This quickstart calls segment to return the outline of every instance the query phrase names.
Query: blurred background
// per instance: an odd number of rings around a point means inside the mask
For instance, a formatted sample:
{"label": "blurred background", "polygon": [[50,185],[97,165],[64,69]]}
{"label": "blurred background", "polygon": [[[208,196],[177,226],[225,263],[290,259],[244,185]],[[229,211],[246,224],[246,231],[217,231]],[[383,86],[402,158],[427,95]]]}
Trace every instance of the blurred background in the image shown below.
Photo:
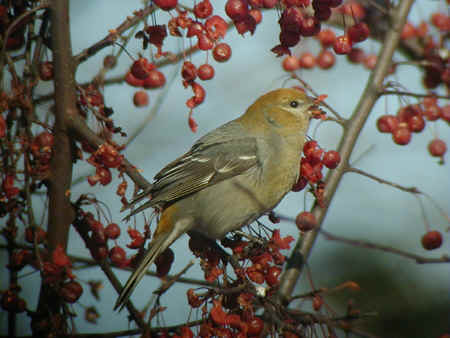
{"label": "blurred background", "polygon": [[[129,161],[138,167],[149,181],[165,164],[187,151],[195,140],[212,129],[240,115],[258,96],[272,89],[296,84],[281,67],[281,60],[269,50],[278,43],[278,15],[276,11],[265,11],[254,35],[242,37],[231,29],[224,40],[232,47],[233,55],[227,63],[219,64],[210,59],[216,71],[214,79],[203,84],[207,94],[204,103],[195,109],[194,116],[199,126],[197,134],[192,133],[187,125],[188,109],[184,103],[193,94],[181,84],[179,63],[159,69],[166,75],[167,83],[163,89],[149,91],[150,107],[136,108],[131,100],[136,89],[124,83],[104,87],[105,104],[113,108],[116,125],[122,126],[129,136],[151,119],[124,152]],[[359,323],[363,328],[383,337],[436,337],[450,330],[450,270],[448,264],[417,264],[413,261],[391,254],[326,240],[321,235],[313,250],[308,266],[315,287],[333,287],[350,280],[361,285],[361,291],[342,291],[324,299],[339,314],[344,314],[351,298],[354,307],[377,315]],[[334,234],[390,246],[428,257],[438,257],[450,251],[448,225],[429,199],[420,197],[430,226],[444,233],[444,245],[434,252],[426,252],[419,242],[426,229],[418,199],[414,196],[355,174],[350,173],[344,176],[324,223],[324,229]],[[381,134],[376,128],[376,119],[383,114],[395,114],[400,102],[395,96],[389,96],[379,100],[364,128],[352,157],[353,165],[372,174],[407,187],[414,186],[426,193],[448,213],[450,209],[450,172],[448,163],[442,165],[426,151],[428,142],[437,135],[450,144],[449,126],[440,121],[428,125],[424,132],[415,135],[408,146],[395,145],[389,134]],[[142,5],[140,1],[77,0],[71,2],[72,45],[75,54],[98,41]],[[326,71],[319,69],[301,70],[297,73],[318,93],[328,95],[326,102],[344,117],[350,116],[365,86],[369,73],[363,66],[348,63],[345,56],[338,56],[334,67]],[[81,281],[104,280],[104,287],[100,292],[100,301],[96,301],[87,290],[74,307],[76,328],[82,333],[122,330],[129,327],[126,310],[119,313],[111,311],[117,295],[99,269],[95,267],[74,272]],[[91,192],[108,205],[113,217],[124,233],[129,225],[122,221],[121,204],[115,192],[117,185],[91,187],[84,178],[94,172],[91,166],[78,162],[73,177],[74,181],[82,181],[72,188],[74,200],[82,193]],[[179,284],[162,297],[162,305],[168,307],[160,324],[175,324],[195,318],[195,312],[191,314],[186,299],[186,290],[192,286]],[[319,124],[316,120],[308,132],[326,150],[336,149],[341,133],[340,127],[332,123]],[[312,206],[311,196],[300,193],[289,193],[275,211],[290,218]],[[120,47],[105,48],[80,66],[76,79],[81,83],[90,81],[102,66],[104,57]],[[399,66],[392,79],[404,85],[408,91],[423,93],[420,73],[412,66]],[[426,21],[434,10],[447,11],[446,1],[421,0],[416,2],[410,16],[412,22]],[[39,275],[23,269],[23,295],[31,309],[36,306]],[[174,244],[175,260],[170,273],[178,273],[193,257],[188,248],[188,239],[186,235]],[[160,282],[157,278],[145,277],[136,290],[132,298],[138,308],[143,307],[151,297],[151,292]],[[89,258],[89,253],[76,232],[71,230],[68,253]],[[117,66],[105,78],[124,74],[133,61],[123,52]],[[297,55],[305,51],[320,52],[317,40],[304,39],[295,50]],[[100,314],[97,326],[83,319],[83,307],[95,306]],[[277,225],[283,236],[290,235],[298,239],[299,233],[294,223],[284,222]],[[188,47],[189,41],[167,37],[165,51]],[[133,39],[126,49],[134,57],[143,52],[141,41]],[[29,334],[29,318],[21,313],[19,335]],[[376,41],[366,41],[360,45],[365,51],[377,53],[380,47]],[[294,294],[311,291],[311,283],[303,277]],[[186,277],[202,278],[203,274],[197,264],[187,272]],[[1,335],[7,332],[7,312],[0,312]],[[198,53],[191,56],[195,65],[206,62],[206,53]],[[213,1],[213,7],[223,14],[225,1]],[[166,23],[167,13],[157,13],[156,23]],[[123,284],[130,272],[116,270]],[[52,91],[51,85],[39,87],[39,95]],[[0,278],[2,289],[7,285],[7,273],[1,273]],[[0,251],[1,266],[5,266],[7,259],[5,251]],[[125,247],[127,234],[119,239],[119,245]],[[310,302],[295,304],[309,309]],[[395,55],[396,62],[404,59],[401,55]],[[408,103],[417,103],[415,99],[407,98]],[[116,138],[122,144],[128,138]],[[45,200],[43,196],[40,201],[43,208]],[[270,226],[267,218],[261,220]]]}

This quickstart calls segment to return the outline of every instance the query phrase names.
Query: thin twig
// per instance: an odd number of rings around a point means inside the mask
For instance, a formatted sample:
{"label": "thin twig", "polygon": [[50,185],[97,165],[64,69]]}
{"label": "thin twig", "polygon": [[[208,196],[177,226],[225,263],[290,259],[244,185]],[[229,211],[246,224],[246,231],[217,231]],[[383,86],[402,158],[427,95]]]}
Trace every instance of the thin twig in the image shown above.
{"label": "thin twig", "polygon": [[351,167],[349,167],[344,171],[349,172],[357,173],[364,176],[365,176],[382,184],[385,184],[393,187],[402,191],[411,193],[416,194],[423,194],[420,190],[415,187],[406,187],[393,182],[388,181],[371,174],[359,169]]}
{"label": "thin twig", "polygon": [[332,234],[322,229],[320,233],[328,240],[338,241],[347,244],[359,247],[367,248],[392,253],[400,256],[406,258],[411,259],[415,261],[419,264],[434,263],[450,263],[450,256],[447,254],[442,255],[440,258],[431,258],[425,257],[395,248],[388,246],[378,244],[368,241],[351,239],[344,237]]}
{"label": "thin twig", "polygon": [[450,100],[450,96],[441,95],[433,94],[429,94],[423,93],[425,94],[419,93],[415,93],[403,91],[384,90],[379,94],[384,95],[390,95],[405,96],[409,96],[419,98],[426,98],[431,96],[436,98],[441,99]]}

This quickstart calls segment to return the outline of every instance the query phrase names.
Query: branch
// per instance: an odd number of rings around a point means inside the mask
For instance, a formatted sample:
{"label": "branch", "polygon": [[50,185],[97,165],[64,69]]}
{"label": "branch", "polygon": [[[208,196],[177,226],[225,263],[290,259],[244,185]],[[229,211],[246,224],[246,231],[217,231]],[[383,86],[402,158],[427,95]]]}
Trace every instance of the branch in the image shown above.
{"label": "branch", "polygon": [[[56,99],[54,113],[55,121],[53,130],[54,142],[50,167],[50,176],[47,182],[49,200],[48,225],[47,232],[48,248],[51,253],[59,244],[65,249],[67,245],[69,228],[75,216],[69,200],[72,175],[72,142],[67,124],[68,119],[73,115],[77,115],[75,83],[70,34],[69,13],[69,5],[68,0],[52,0],[51,5],[51,33],[53,52],[55,95]],[[58,314],[61,310],[61,302],[54,299],[59,299],[52,289],[42,284],[37,312],[44,316],[48,316],[48,319],[52,318],[52,314]],[[61,330],[66,330],[63,324]]]}
{"label": "branch", "polygon": [[406,258],[414,260],[419,264],[432,263],[450,263],[450,256],[446,254],[443,255],[439,258],[430,258],[407,252],[402,250],[387,246],[381,245],[368,241],[351,239],[332,234],[322,229],[321,234],[328,240],[339,241],[350,245],[382,251],[392,253],[400,256]]}
{"label": "branch", "polygon": [[437,98],[440,99],[450,100],[450,96],[439,95],[433,94],[425,94],[408,92],[402,91],[386,90],[382,92],[381,91],[381,95],[392,95],[405,96],[409,96],[419,98],[424,98],[432,96]]}
{"label": "branch", "polygon": [[6,49],[7,43],[6,43],[11,33],[13,33],[16,28],[17,24],[23,24],[26,17],[42,9],[48,8],[49,6],[49,2],[44,0],[42,0],[40,5],[37,6],[30,10],[25,12],[19,16],[11,23],[6,31],[4,36],[3,39],[3,44],[2,48],[0,52],[0,78],[3,78],[4,60],[4,59],[6,55]]}
{"label": "branch", "polygon": [[[82,118],[77,114],[71,117],[73,118],[69,121],[69,126],[71,130],[76,136],[78,139],[87,141],[90,145],[96,148],[105,143],[105,140],[99,136],[90,129]],[[138,172],[138,169],[124,158],[122,162],[122,166],[125,172],[133,181],[137,185],[142,189],[146,189],[152,185]]]}
{"label": "branch", "polygon": [[357,173],[361,175],[365,176],[382,184],[390,185],[391,186],[402,191],[407,192],[414,194],[423,194],[420,190],[415,187],[405,187],[396,183],[391,182],[378,177],[356,168],[350,167],[346,168],[346,172],[350,172]]}
{"label": "branch", "polygon": [[155,9],[154,6],[148,6],[143,9],[135,12],[133,17],[127,17],[125,21],[116,28],[109,31],[111,32],[101,40],[89,47],[80,52],[78,55],[74,56],[74,61],[77,66],[104,48],[113,44],[114,44],[118,36],[127,30],[131,27],[139,23],[143,19],[154,12]]}
{"label": "branch", "polygon": [[287,270],[283,273],[280,284],[278,295],[283,302],[289,299],[304,267],[307,259],[312,249],[326,215],[331,201],[335,193],[348,164],[351,155],[360,133],[377,99],[379,98],[385,76],[387,75],[391,64],[392,57],[400,40],[400,35],[413,2],[413,0],[402,0],[393,14],[392,19],[393,27],[387,32],[386,37],[378,57],[377,65],[370,75],[361,99],[354,111],[352,117],[346,124],[338,149],[342,159],[342,164],[336,169],[328,173],[325,181],[326,185],[324,195],[324,200],[328,202],[323,209],[317,204],[313,207],[312,211],[318,222],[319,226],[315,229],[306,233],[302,238],[297,241],[296,245],[287,262]]}

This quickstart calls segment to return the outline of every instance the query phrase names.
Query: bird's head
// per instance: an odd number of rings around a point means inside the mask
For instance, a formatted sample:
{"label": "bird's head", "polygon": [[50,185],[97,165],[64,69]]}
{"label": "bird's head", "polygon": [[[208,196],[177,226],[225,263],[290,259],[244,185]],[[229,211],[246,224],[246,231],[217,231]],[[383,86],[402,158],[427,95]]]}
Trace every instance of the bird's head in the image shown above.
{"label": "bird's head", "polygon": [[309,122],[312,117],[312,111],[317,110],[318,108],[314,98],[308,96],[300,90],[291,88],[282,88],[270,92],[257,99],[248,109],[245,114],[241,116],[240,120],[251,128],[258,130],[272,129],[280,133],[291,133],[297,131],[301,131],[306,132]]}

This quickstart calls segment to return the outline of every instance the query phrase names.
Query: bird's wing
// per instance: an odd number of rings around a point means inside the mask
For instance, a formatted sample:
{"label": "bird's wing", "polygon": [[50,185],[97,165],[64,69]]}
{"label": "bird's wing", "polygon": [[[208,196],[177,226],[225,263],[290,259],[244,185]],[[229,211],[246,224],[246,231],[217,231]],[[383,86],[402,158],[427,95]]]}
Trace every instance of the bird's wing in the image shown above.
{"label": "bird's wing", "polygon": [[187,153],[165,166],[156,176],[151,190],[139,195],[129,204],[133,206],[147,195],[151,195],[151,200],[135,210],[132,214],[149,207],[166,204],[177,200],[229,178],[236,176],[259,164],[256,138],[246,136],[239,125],[232,121],[199,139]]}

